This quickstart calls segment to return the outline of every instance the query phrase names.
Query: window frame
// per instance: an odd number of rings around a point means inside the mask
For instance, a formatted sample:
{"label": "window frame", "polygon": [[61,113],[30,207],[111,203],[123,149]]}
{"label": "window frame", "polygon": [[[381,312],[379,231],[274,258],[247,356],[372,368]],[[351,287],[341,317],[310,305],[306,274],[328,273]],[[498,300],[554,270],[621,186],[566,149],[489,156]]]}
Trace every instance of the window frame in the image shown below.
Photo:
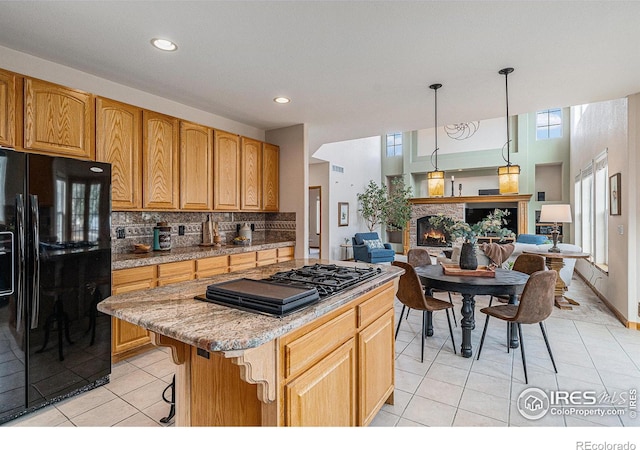
{"label": "window frame", "polygon": [[[403,133],[399,132],[395,133],[389,133],[385,135],[385,153],[387,158],[402,156],[403,154],[403,143],[404,145]],[[389,140],[390,136],[394,141],[393,145],[389,145]],[[393,149],[393,153],[390,155],[390,149]]]}
{"label": "window frame", "polygon": [[[563,137],[564,133],[563,129],[564,127],[564,119],[563,112],[562,108],[549,108],[549,109],[538,111],[536,113],[535,123],[536,129],[536,141],[559,139]],[[552,125],[550,118],[554,112],[557,112],[560,119],[559,123],[553,123]],[[560,131],[560,136],[551,136],[551,129],[558,127]],[[544,125],[539,125],[539,119],[542,115],[546,116],[546,120]],[[539,136],[539,131],[545,131],[547,136]]]}

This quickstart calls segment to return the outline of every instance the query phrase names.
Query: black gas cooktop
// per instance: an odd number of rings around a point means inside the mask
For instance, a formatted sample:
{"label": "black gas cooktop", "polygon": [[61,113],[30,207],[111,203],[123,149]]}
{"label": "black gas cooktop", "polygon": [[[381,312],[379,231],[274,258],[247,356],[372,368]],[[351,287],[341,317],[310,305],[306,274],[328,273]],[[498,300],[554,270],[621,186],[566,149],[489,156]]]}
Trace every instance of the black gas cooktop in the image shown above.
{"label": "black gas cooktop", "polygon": [[197,299],[234,307],[245,310],[280,316],[284,316],[332,295],[354,286],[381,273],[381,268],[366,267],[362,268],[340,266],[333,264],[314,264],[282,272],[278,272],[263,280],[240,279],[209,285],[205,296],[198,296]]}

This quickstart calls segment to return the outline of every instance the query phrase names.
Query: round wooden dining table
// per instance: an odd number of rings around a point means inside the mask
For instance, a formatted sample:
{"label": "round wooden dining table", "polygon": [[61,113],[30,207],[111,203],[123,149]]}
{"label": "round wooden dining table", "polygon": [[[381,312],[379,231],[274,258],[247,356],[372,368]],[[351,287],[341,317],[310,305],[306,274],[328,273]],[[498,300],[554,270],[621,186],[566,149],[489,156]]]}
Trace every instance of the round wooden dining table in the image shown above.
{"label": "round wooden dining table", "polygon": [[[475,295],[509,296],[509,303],[516,305],[519,293],[521,294],[528,279],[529,275],[517,271],[495,268],[495,277],[461,276],[444,274],[442,265],[426,265],[414,267],[416,272],[424,286],[429,289],[434,289],[460,293],[463,297],[461,326],[462,333],[461,356],[466,357],[472,357],[471,332],[475,327]],[[517,333],[514,328],[511,334],[512,338],[510,344],[511,349],[518,347]]]}

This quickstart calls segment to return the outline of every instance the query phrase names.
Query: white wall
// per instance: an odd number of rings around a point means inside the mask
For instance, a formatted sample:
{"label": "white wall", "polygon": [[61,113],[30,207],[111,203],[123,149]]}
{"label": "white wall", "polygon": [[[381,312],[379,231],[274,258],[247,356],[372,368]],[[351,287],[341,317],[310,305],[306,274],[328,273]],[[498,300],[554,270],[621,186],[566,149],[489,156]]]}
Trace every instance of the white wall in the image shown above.
{"label": "white wall", "polygon": [[296,237],[295,258],[303,258],[307,256],[308,242],[308,171],[307,130],[306,124],[301,124],[266,132],[265,140],[280,147],[279,172],[280,177],[279,194],[280,212],[296,212]]}
{"label": "white wall", "polygon": [[636,322],[636,328],[640,329],[640,241],[640,221],[638,217],[638,211],[640,211],[640,196],[638,192],[638,180],[640,180],[640,93],[628,97],[628,152],[627,177],[622,178],[622,189],[626,194],[623,200],[623,208],[622,213],[626,214],[629,233],[627,234],[628,254],[627,264],[629,268],[628,293],[629,320]]}
{"label": "white wall", "polygon": [[[578,260],[575,268],[626,318],[633,321],[637,314],[630,315],[630,305],[636,302],[630,297],[629,282],[629,267],[637,267],[638,260],[631,261],[629,257],[637,252],[629,249],[631,243],[636,237],[630,238],[630,233],[635,236],[636,231],[629,228],[630,212],[635,215],[635,209],[630,210],[630,189],[634,188],[636,177],[632,183],[629,166],[628,135],[628,111],[627,98],[590,104],[586,107],[573,107],[572,111],[570,165],[572,185],[580,170],[588,165],[590,161],[604,150],[608,148],[608,170],[610,176],[618,172],[622,173],[622,216],[609,216],[608,249],[609,271],[607,275],[586,261]],[[624,227],[624,234],[618,234],[618,226]],[[572,191],[572,206],[576,202]]]}
{"label": "white wall", "polygon": [[[323,232],[323,240],[328,240],[329,249],[328,253],[322,253],[332,259],[342,259],[340,244],[344,244],[346,238],[350,243],[354,233],[369,231],[358,211],[357,193],[363,192],[370,180],[381,183],[381,140],[379,136],[328,144],[323,145],[313,156],[319,159],[329,161],[329,166],[336,165],[343,167],[344,173],[329,171],[329,195],[327,199],[329,203],[329,233],[327,237]],[[349,202],[349,226],[338,227],[338,202]]]}
{"label": "white wall", "polygon": [[181,104],[177,102],[122,85],[105,79],[36,57],[0,46],[0,68],[47,81],[112,99],[153,111],[173,116],[229,132],[264,141],[266,136],[263,130],[213,114]]}
{"label": "white wall", "polygon": [[322,258],[329,258],[330,239],[331,233],[331,225],[329,221],[330,215],[330,191],[329,187],[330,183],[329,178],[330,164],[327,162],[324,163],[312,164],[309,167],[309,186],[319,186],[321,189],[321,225],[320,254]]}

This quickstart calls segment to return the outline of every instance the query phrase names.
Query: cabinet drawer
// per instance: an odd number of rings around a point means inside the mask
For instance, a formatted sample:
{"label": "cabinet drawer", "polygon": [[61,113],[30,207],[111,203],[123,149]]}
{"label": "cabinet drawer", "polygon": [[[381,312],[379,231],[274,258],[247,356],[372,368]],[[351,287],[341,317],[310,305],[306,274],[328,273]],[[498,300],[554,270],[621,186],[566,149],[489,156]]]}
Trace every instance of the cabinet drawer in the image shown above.
{"label": "cabinet drawer", "polygon": [[228,256],[224,256],[214,257],[196,260],[196,278],[203,278],[211,276],[228,272]]}
{"label": "cabinet drawer", "polygon": [[277,261],[277,249],[270,249],[266,250],[262,250],[257,252],[257,265],[260,266],[276,263]]}
{"label": "cabinet drawer", "polygon": [[285,377],[291,377],[315,363],[320,359],[344,342],[355,333],[355,311],[352,309],[337,317],[295,340],[284,344],[285,366]]}
{"label": "cabinet drawer", "polygon": [[250,268],[256,267],[256,252],[248,252],[246,253],[235,254],[229,255],[229,261],[230,271],[235,271]]}
{"label": "cabinet drawer", "polygon": [[194,261],[183,261],[171,263],[158,264],[158,278],[172,278],[178,276],[182,276],[187,275],[192,276],[194,272]]}
{"label": "cabinet drawer", "polygon": [[124,269],[113,271],[112,276],[112,283],[114,289],[120,288],[124,285],[135,284],[155,283],[156,275],[156,265],[149,265],[151,266],[146,266],[128,269]]}
{"label": "cabinet drawer", "polygon": [[368,325],[387,311],[393,308],[394,295],[392,284],[379,288],[383,290],[374,291],[372,296],[357,306],[358,316],[358,329]]}
{"label": "cabinet drawer", "polygon": [[169,277],[161,278],[158,279],[158,286],[164,286],[185,281],[189,281],[194,279],[194,275],[193,273],[189,273],[187,274],[177,275]]}
{"label": "cabinet drawer", "polygon": [[281,247],[283,248],[278,248],[277,251],[278,258],[289,257],[293,258],[294,254],[294,247]]}

